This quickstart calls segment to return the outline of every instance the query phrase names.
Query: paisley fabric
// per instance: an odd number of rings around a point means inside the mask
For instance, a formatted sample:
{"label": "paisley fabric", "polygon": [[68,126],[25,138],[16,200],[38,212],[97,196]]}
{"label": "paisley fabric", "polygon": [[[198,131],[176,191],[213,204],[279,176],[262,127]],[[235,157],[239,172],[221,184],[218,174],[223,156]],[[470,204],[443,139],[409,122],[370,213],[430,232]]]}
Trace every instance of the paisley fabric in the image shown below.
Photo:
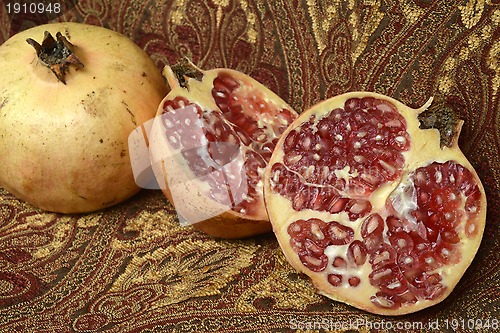
{"label": "paisley fabric", "polygon": [[43,212],[17,199],[0,188],[0,332],[336,332],[399,331],[402,324],[407,332],[458,331],[492,332],[500,319],[500,236],[500,123],[499,100],[500,74],[500,2],[496,0],[335,0],[167,0],[68,0],[62,3],[61,15],[9,13],[5,4],[0,7],[0,43],[18,31],[49,21],[75,21],[104,26],[129,36],[153,58],[159,68],[186,55],[202,68],[225,67],[237,69],[254,77],[276,92],[299,112],[325,98],[348,91],[367,90],[390,95],[416,108],[432,96],[453,98],[463,106],[460,116],[465,122],[459,143],[484,183],[488,199],[488,217],[483,241],[476,258],[452,294],[442,303],[414,314],[396,318],[377,317],[318,295],[308,280],[294,271],[286,262],[273,235],[230,241],[212,239],[191,228],[179,226],[174,209],[159,191],[145,190],[126,202],[100,212],[71,216]]}

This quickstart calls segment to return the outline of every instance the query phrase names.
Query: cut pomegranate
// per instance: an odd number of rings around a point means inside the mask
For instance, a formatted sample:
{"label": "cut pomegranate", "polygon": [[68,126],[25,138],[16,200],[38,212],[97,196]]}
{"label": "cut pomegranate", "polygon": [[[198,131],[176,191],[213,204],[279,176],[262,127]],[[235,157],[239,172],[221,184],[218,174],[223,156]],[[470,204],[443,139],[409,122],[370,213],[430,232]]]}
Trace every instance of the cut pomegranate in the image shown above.
{"label": "cut pomegranate", "polygon": [[[248,76],[230,69],[217,69],[202,71],[184,58],[176,66],[165,67],[164,74],[172,90],[161,103],[157,114],[161,120],[154,128],[150,141],[150,147],[153,170],[166,196],[175,207],[183,221],[213,236],[225,238],[239,238],[272,231],[263,200],[263,174],[279,137],[297,116],[290,106],[264,86]],[[310,260],[313,266],[312,256],[304,255],[305,260]]]}
{"label": "cut pomegranate", "polygon": [[485,192],[475,171],[460,150],[457,143],[458,135],[462,123],[445,106],[444,117],[438,121],[440,108],[429,107],[430,102],[416,111],[393,99],[382,95],[364,92],[354,92],[335,97],[319,104],[306,111],[288,127],[279,140],[266,170],[264,186],[266,205],[273,228],[281,247],[292,266],[309,276],[321,294],[377,314],[399,315],[416,311],[440,302],[449,295],[475,256],[483,234],[486,212]]}

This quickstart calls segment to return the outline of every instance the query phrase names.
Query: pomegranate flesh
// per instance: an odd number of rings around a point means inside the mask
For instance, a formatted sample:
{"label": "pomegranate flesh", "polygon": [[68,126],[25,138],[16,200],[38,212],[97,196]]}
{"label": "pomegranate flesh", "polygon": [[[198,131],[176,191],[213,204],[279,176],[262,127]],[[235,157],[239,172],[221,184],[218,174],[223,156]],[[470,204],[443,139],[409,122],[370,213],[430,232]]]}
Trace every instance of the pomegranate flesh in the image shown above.
{"label": "pomegranate flesh", "polygon": [[440,108],[429,107],[430,102],[418,110],[412,109],[389,97],[367,92],[352,92],[332,98],[314,106],[299,116],[283,134],[276,146],[265,174],[264,188],[266,205],[273,228],[282,249],[293,267],[309,276],[321,294],[376,314],[399,315],[414,312],[440,302],[449,295],[475,256],[483,234],[486,214],[486,201],[484,189],[474,169],[459,149],[457,141],[462,122],[448,112],[440,113]]}
{"label": "pomegranate flesh", "polygon": [[235,70],[225,69],[200,70],[187,59],[182,59],[176,66],[165,67],[164,74],[172,90],[160,104],[155,124],[150,135],[150,151],[153,170],[165,195],[174,206],[183,222],[194,226],[212,236],[224,238],[239,238],[269,232],[271,228],[263,200],[263,174],[279,137],[297,116],[296,112],[274,93],[252,78]]}

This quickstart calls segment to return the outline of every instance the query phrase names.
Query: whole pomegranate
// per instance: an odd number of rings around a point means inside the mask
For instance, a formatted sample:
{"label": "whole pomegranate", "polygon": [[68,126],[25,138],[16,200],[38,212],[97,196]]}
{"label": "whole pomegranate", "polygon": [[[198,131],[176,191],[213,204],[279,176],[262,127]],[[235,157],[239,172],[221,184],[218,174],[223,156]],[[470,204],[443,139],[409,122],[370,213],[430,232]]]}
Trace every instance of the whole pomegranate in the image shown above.
{"label": "whole pomegranate", "polygon": [[478,249],[484,229],[486,213],[486,197],[480,179],[457,145],[458,136],[462,122],[455,116],[451,107],[445,103],[429,107],[429,103],[416,111],[389,97],[367,92],[352,92],[335,97],[313,106],[292,123],[279,140],[266,170],[264,188],[266,205],[273,228],[282,249],[293,267],[309,276],[321,294],[376,314],[399,315],[416,311],[440,302],[449,295],[471,262]]}
{"label": "whole pomegranate", "polygon": [[153,169],[165,195],[175,207],[179,216],[186,224],[190,224],[212,236],[226,238],[239,238],[269,232],[271,228],[263,200],[263,174],[279,137],[297,116],[296,112],[273,92],[252,78],[238,71],[223,68],[202,71],[185,58],[176,65],[165,68],[164,73],[172,90],[159,105],[157,120],[150,135],[150,150]]}
{"label": "whole pomegranate", "polygon": [[16,34],[0,46],[0,185],[14,195],[45,210],[66,213],[86,212],[100,209],[120,202],[136,193],[140,188],[135,184],[129,160],[127,140],[131,131],[145,121],[154,117],[158,104],[167,92],[161,73],[146,53],[125,36],[107,29],[78,23],[55,23],[35,27]]}

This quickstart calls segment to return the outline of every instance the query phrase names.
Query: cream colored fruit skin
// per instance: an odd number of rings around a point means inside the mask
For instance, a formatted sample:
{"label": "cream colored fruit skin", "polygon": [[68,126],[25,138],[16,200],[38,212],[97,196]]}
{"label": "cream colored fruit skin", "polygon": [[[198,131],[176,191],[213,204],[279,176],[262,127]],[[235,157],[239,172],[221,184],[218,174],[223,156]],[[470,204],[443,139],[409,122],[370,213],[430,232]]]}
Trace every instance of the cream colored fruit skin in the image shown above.
{"label": "cream colored fruit skin", "polygon": [[[275,235],[289,263],[297,270],[309,276],[319,293],[334,300],[346,303],[363,310],[378,314],[395,316],[415,312],[435,304],[445,299],[452,291],[459,280],[456,276],[461,277],[472,261],[479,247],[484,230],[486,215],[486,199],[484,194],[481,198],[481,209],[477,217],[478,231],[477,235],[471,239],[463,237],[460,241],[462,260],[457,264],[444,269],[435,270],[443,276],[442,283],[447,286],[447,290],[439,299],[431,301],[421,300],[410,306],[403,306],[395,310],[388,310],[376,306],[369,300],[378,290],[370,285],[368,276],[372,269],[367,261],[358,271],[361,282],[359,286],[355,288],[346,286],[334,287],[327,282],[326,275],[332,272],[331,262],[332,258],[330,253],[328,267],[323,272],[317,273],[311,271],[304,266],[289,245],[290,237],[287,231],[288,224],[299,219],[319,218],[325,221],[347,221],[346,213],[334,214],[310,210],[294,211],[289,200],[270,190],[270,186],[272,165],[283,160],[283,143],[288,133],[296,128],[314,114],[319,115],[336,108],[343,108],[346,100],[355,97],[359,98],[370,96],[392,102],[406,119],[408,132],[412,138],[410,150],[404,153],[406,161],[401,181],[408,177],[408,171],[423,166],[427,165],[433,161],[444,162],[448,160],[453,160],[465,166],[472,172],[480,189],[484,193],[483,185],[470,163],[459,149],[456,139],[451,148],[440,148],[439,141],[439,133],[436,129],[422,130],[418,128],[419,124],[417,116],[430,105],[430,101],[418,109],[413,109],[392,98],[382,95],[369,92],[354,92],[343,94],[322,102],[305,111],[300,118],[295,120],[282,135],[271,158],[264,177],[264,193],[266,206]],[[386,198],[397,189],[399,182],[397,181],[376,191],[369,197],[374,210],[382,207],[380,198]],[[355,239],[361,239],[360,230],[362,221],[345,223],[355,231]],[[326,251],[336,251],[328,247]],[[385,199],[381,201],[385,204]],[[465,219],[461,225],[465,224]]]}
{"label": "cream colored fruit skin", "polygon": [[[130,197],[139,190],[133,178],[128,149],[128,136],[132,130],[154,116],[159,103],[168,91],[159,71],[147,54],[125,36],[104,28],[76,23],[56,23],[36,27],[19,33],[8,40],[0,48],[0,162],[2,169],[0,176],[0,185],[19,198],[45,210],[66,213],[75,213],[93,211],[116,204]],[[75,46],[74,53],[86,67],[77,70],[71,65],[66,77],[66,84],[59,82],[51,71],[38,61],[34,48],[25,41],[29,37],[41,43],[45,31],[49,31],[54,36],[60,31]]]}

